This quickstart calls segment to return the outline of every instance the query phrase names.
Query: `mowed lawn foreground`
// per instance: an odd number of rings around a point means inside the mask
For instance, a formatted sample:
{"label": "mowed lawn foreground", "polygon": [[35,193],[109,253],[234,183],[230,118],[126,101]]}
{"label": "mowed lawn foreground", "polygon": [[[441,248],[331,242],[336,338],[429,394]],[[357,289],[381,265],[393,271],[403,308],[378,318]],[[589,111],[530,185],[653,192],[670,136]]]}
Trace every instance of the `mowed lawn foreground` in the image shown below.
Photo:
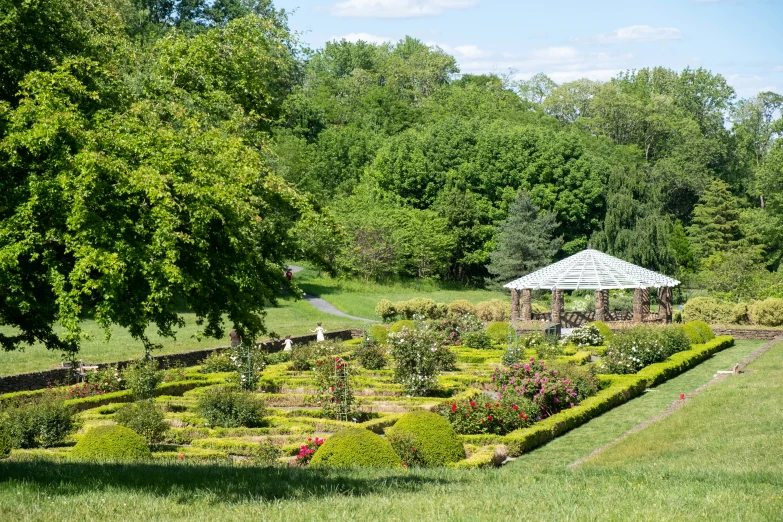
{"label": "mowed lawn foreground", "polygon": [[27,462],[0,462],[0,520],[161,520],[661,520],[711,520],[766,521],[783,519],[783,346],[779,344],[749,366],[746,374],[730,377],[705,389],[668,417],[608,448],[604,453],[572,470],[567,465],[620,435],[648,415],[660,414],[678,393],[688,393],[711,378],[714,371],[738,361],[762,343],[742,342],[697,368],[583,426],[498,470],[455,471],[446,469],[404,472],[378,471],[331,471],[175,464],[104,465],[83,463]]}

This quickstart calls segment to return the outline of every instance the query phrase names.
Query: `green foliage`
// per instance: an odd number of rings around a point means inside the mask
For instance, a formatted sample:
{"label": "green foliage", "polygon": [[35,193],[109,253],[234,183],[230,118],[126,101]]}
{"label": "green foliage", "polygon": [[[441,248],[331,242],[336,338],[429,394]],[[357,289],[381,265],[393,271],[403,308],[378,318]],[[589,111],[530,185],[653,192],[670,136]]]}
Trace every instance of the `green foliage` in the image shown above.
{"label": "green foliage", "polygon": [[323,445],[318,449],[310,462],[310,466],[326,468],[373,467],[385,468],[389,467],[394,468],[401,467],[401,461],[389,442],[380,436],[362,428],[346,428],[329,437]]}
{"label": "green foliage", "polygon": [[364,369],[371,370],[379,370],[384,368],[388,364],[387,355],[387,351],[388,349],[385,344],[381,344],[373,341],[368,341],[362,343],[357,349],[355,353],[359,363]]}
{"label": "green foliage", "polygon": [[87,382],[98,387],[103,393],[118,391],[126,388],[126,384],[122,377],[121,372],[116,365],[108,365],[93,372],[89,373],[86,377]]}
{"label": "green foliage", "polygon": [[492,434],[503,435],[534,423],[541,413],[540,407],[527,398],[521,396],[504,393],[502,399],[488,401],[487,397],[481,396],[475,397],[471,400],[457,400],[443,406],[441,412],[456,432],[463,435],[478,434]]}
{"label": "green foliage", "polygon": [[461,344],[469,348],[489,350],[493,348],[492,343],[492,339],[485,332],[468,332],[462,335],[462,340]]}
{"label": "green foliage", "polygon": [[559,225],[556,214],[551,212],[542,212],[532,203],[529,193],[520,192],[508,211],[508,216],[504,222],[500,224],[496,233],[497,247],[491,254],[488,269],[498,280],[507,281],[534,271],[548,264],[563,244],[562,238],[553,236]]}
{"label": "green foliage", "polygon": [[747,311],[747,304],[744,311],[735,304],[722,302],[710,297],[697,297],[685,302],[682,314],[685,321],[702,321],[708,323],[738,323],[742,321],[742,316],[746,315]]}
{"label": "green foliage", "polygon": [[19,399],[15,401],[10,401],[0,406],[0,431],[4,431],[11,439],[11,443],[14,448],[24,448],[49,447],[60,443],[80,426],[80,422],[75,416],[74,408],[52,394],[48,393],[29,399]]}
{"label": "green foliage", "polygon": [[594,321],[587,324],[594,326],[598,329],[599,334],[603,337],[606,342],[610,342],[614,335],[614,334],[607,324],[603,322],[599,321]]}
{"label": "green foliage", "polygon": [[203,360],[200,372],[205,373],[213,373],[230,372],[235,370],[235,366],[233,362],[230,358],[229,352],[224,350],[225,351],[213,352],[211,353]]}
{"label": "green foliage", "polygon": [[123,370],[122,376],[126,383],[126,387],[131,393],[135,400],[145,400],[154,397],[157,387],[163,380],[164,375],[163,371],[159,370],[157,362],[149,359],[143,359],[135,362],[130,365]]}
{"label": "green foliage", "polygon": [[495,321],[508,321],[510,318],[510,302],[496,299],[495,299],[487,302],[481,302],[476,305],[476,314],[478,318],[487,323]]}
{"label": "green foliage", "polygon": [[[536,350],[536,356],[540,359],[550,361],[562,354],[562,347],[557,336],[555,335],[529,335],[525,342],[526,347],[532,347]],[[529,346],[527,344],[527,342],[531,342]]]}
{"label": "green foliage", "polygon": [[260,443],[257,451],[253,459],[254,464],[266,467],[280,467],[286,465],[279,460],[284,454],[282,447],[278,444],[268,441]]}
{"label": "green foliage", "polygon": [[389,329],[381,325],[375,324],[370,327],[366,332],[373,341],[380,343],[385,343],[387,337],[389,332]]}
{"label": "green foliage", "polygon": [[352,418],[355,400],[353,393],[352,377],[349,363],[341,357],[326,356],[318,359],[313,367],[313,375],[315,387],[317,391],[316,401],[323,409],[324,415],[339,420],[347,421]]}
{"label": "green foliage", "polygon": [[207,426],[230,428],[242,426],[253,427],[262,425],[266,410],[264,401],[252,392],[241,390],[237,388],[228,386],[211,387],[199,395],[197,412],[207,420]]}
{"label": "green foliage", "polygon": [[397,310],[393,303],[387,299],[381,299],[376,306],[375,311],[377,316],[381,317],[384,322],[388,322],[398,314]]}
{"label": "green foliage", "polygon": [[148,444],[154,444],[162,441],[169,426],[164,420],[164,414],[154,402],[150,401],[140,401],[121,407],[115,414],[114,419],[120,425],[131,429],[143,437]]}
{"label": "green foliage", "polygon": [[470,302],[466,300],[456,300],[448,304],[449,312],[456,315],[471,315],[476,316],[477,312],[476,307]]}
{"label": "green foliage", "polygon": [[[655,326],[637,325],[617,332],[601,362],[601,368],[604,373],[611,373],[622,374],[635,373],[648,365],[662,361],[673,354],[681,351],[688,350],[691,343],[688,327],[669,326],[659,327]],[[690,325],[694,330],[699,332],[699,343],[705,342],[699,329],[696,325]]]}
{"label": "green foliage", "polygon": [[414,411],[404,415],[390,428],[386,430],[387,437],[391,440],[392,445],[401,457],[404,457],[396,446],[401,442],[405,444],[405,450],[410,442],[423,466],[442,466],[465,458],[465,452],[462,442],[446,419],[435,413],[423,411]]}
{"label": "green foliage", "polygon": [[6,432],[3,428],[0,428],[0,459],[5,459],[10,455],[12,447],[12,441],[10,436]]}
{"label": "green foliage", "polygon": [[78,441],[69,454],[76,459],[96,461],[135,461],[149,459],[151,455],[149,448],[142,437],[132,430],[126,427],[115,425],[105,425],[92,428],[84,435]]}
{"label": "green foliage", "polygon": [[737,246],[742,236],[740,228],[740,208],[739,201],[731,194],[729,185],[721,180],[713,180],[708,189],[704,191],[698,203],[693,210],[692,224],[688,229],[689,238],[695,255],[700,259],[704,259],[717,252],[731,249]]}
{"label": "green foliage", "polygon": [[762,301],[753,301],[748,307],[748,316],[753,324],[768,326],[779,326],[783,324],[783,299],[768,298]]}
{"label": "green foliage", "polygon": [[701,331],[693,325],[687,323],[683,325],[683,331],[688,339],[688,340],[691,345],[700,344],[704,342]]}
{"label": "green foliage", "polygon": [[453,356],[447,347],[436,343],[434,334],[428,330],[415,330],[404,328],[402,330],[388,335],[395,366],[395,382],[402,383],[407,393],[414,396],[424,395],[437,386],[439,374],[442,370],[442,358],[438,353],[444,351]]}
{"label": "green foliage", "polygon": [[601,334],[599,328],[594,324],[588,324],[581,327],[573,329],[571,333],[566,337],[565,341],[570,344],[574,344],[578,347],[597,346],[604,344],[605,340]]}
{"label": "green foliage", "polygon": [[413,330],[415,327],[414,321],[410,320],[401,320],[394,323],[389,330],[390,333],[398,333],[405,329]]}
{"label": "green foliage", "polygon": [[[487,326],[486,333],[495,344],[506,344],[508,341],[508,335],[509,323],[502,321],[496,321],[491,323]],[[512,336],[513,338],[513,331]]]}
{"label": "green foliage", "polygon": [[596,367],[593,365],[583,365],[568,363],[559,363],[556,362],[548,364],[548,368],[557,372],[557,376],[567,382],[571,389],[577,393],[576,398],[580,402],[596,394],[599,389],[599,380],[595,375]]}
{"label": "green foliage", "polygon": [[239,345],[229,348],[229,358],[233,364],[236,373],[234,381],[243,389],[252,391],[256,389],[261,376],[261,373],[267,364],[266,355],[262,348],[251,344],[246,345],[241,343]]}
{"label": "green foliage", "polygon": [[715,336],[712,330],[706,322],[702,321],[696,320],[692,320],[687,322],[684,326],[688,326],[696,329],[699,333],[701,339],[701,343],[705,343],[713,339]]}

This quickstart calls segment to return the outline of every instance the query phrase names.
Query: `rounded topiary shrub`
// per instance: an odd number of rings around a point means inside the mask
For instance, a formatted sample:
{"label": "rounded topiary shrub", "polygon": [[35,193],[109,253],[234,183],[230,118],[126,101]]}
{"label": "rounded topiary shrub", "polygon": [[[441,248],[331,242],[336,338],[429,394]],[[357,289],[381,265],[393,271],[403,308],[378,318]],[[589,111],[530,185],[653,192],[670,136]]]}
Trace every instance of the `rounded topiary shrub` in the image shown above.
{"label": "rounded topiary shrub", "polygon": [[389,329],[386,327],[378,324],[374,324],[367,330],[367,334],[376,341],[380,343],[384,343],[388,337]]}
{"label": "rounded topiary shrub", "polygon": [[594,321],[587,324],[594,326],[598,329],[599,333],[604,340],[604,344],[608,344],[613,338],[614,334],[607,324],[601,321]]}
{"label": "rounded topiary shrub", "polygon": [[7,458],[10,454],[12,447],[12,442],[10,437],[4,430],[0,429],[0,459]]}
{"label": "rounded topiary shrub", "polygon": [[493,343],[498,344],[506,344],[508,341],[508,333],[509,323],[504,321],[497,321],[489,324],[487,328],[486,333],[492,340]]}
{"label": "rounded topiary shrub", "polygon": [[696,327],[689,323],[683,324],[683,330],[686,336],[688,337],[690,344],[703,344],[704,342],[701,331]]}
{"label": "rounded topiary shrub", "polygon": [[783,325],[783,299],[775,298],[768,298],[762,301],[754,301],[748,307],[747,314],[751,322],[756,325],[771,326],[778,326]]}
{"label": "rounded topiary shrub", "polygon": [[[407,454],[411,451],[417,454],[418,462],[425,466],[443,466],[449,463],[456,462],[465,458],[465,451],[462,442],[447,419],[440,415],[426,411],[415,411],[403,415],[387,432],[387,436],[393,441],[402,441],[406,446],[402,448],[395,448],[400,453]],[[395,442],[391,443],[395,446]]]}
{"label": "rounded topiary shrub", "polygon": [[485,332],[466,332],[462,337],[462,345],[469,348],[479,349],[483,349],[487,350],[492,349],[492,340]]}
{"label": "rounded topiary shrub", "polygon": [[468,301],[463,299],[452,301],[448,306],[450,314],[451,313],[458,315],[470,314],[475,316],[477,312],[475,305]]}
{"label": "rounded topiary shrub", "polygon": [[362,428],[346,428],[329,437],[326,441],[315,453],[310,463],[311,466],[336,468],[367,467],[383,468],[392,467],[401,467],[402,463],[400,457],[396,454],[389,441],[374,433]]}
{"label": "rounded topiary shrub", "polygon": [[693,345],[692,334],[688,333],[690,329],[691,330],[696,330],[698,333],[701,340],[697,344],[701,343],[705,343],[711,340],[715,337],[712,330],[705,322],[701,321],[689,321],[684,325],[686,333],[691,340]]}
{"label": "rounded topiary shrub", "polygon": [[143,437],[127,427],[116,425],[106,425],[92,428],[78,441],[71,451],[73,457],[86,460],[107,460],[126,461],[148,459],[152,455]]}
{"label": "rounded topiary shrub", "polygon": [[411,330],[415,329],[415,324],[413,320],[401,320],[394,323],[391,327],[389,332],[395,333],[400,332],[403,328],[407,328]]}
{"label": "rounded topiary shrub", "polygon": [[382,318],[383,322],[388,322],[398,313],[392,302],[387,299],[381,299],[377,304],[375,309],[376,315]]}

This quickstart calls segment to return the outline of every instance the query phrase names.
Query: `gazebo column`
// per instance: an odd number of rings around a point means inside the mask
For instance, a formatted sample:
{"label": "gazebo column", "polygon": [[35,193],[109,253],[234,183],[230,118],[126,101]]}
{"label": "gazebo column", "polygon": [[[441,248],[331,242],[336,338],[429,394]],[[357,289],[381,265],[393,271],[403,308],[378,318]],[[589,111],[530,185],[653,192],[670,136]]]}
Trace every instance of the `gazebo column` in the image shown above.
{"label": "gazebo column", "polygon": [[609,299],[609,294],[608,290],[595,290],[595,320],[603,322],[607,320]]}
{"label": "gazebo column", "polygon": [[638,288],[634,290],[633,307],[633,323],[642,323],[644,315],[649,314],[650,306],[650,294],[648,288]]}
{"label": "gazebo column", "polygon": [[564,310],[564,305],[563,290],[553,289],[552,294],[552,304],[551,321],[554,323],[561,323],[561,315]]}
{"label": "gazebo column", "polygon": [[532,291],[529,289],[522,289],[521,292],[521,319],[524,321],[528,321],[532,320]]}
{"label": "gazebo column", "polygon": [[667,286],[658,288],[658,300],[659,306],[658,313],[658,317],[666,323],[671,323],[672,319],[672,288]]}
{"label": "gazebo column", "polygon": [[513,287],[511,290],[511,318],[512,322],[517,322],[519,319],[519,291]]}

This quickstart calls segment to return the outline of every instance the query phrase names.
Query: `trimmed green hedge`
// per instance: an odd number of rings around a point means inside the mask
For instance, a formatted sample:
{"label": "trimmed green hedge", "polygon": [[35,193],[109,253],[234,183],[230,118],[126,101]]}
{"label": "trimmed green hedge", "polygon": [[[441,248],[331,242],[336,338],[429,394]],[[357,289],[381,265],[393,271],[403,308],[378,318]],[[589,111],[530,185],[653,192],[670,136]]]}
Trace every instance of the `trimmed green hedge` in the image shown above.
{"label": "trimmed green hedge", "polygon": [[4,430],[0,429],[0,459],[7,458],[10,454],[12,447],[12,442],[10,437]]}
{"label": "trimmed green hedge", "polygon": [[400,458],[394,451],[390,443],[379,435],[362,428],[346,428],[329,437],[314,455],[310,463],[312,467],[343,468],[359,467],[394,468],[401,467],[402,463]]}
{"label": "trimmed green hedge", "polygon": [[128,461],[150,459],[151,453],[143,437],[128,428],[117,425],[106,425],[93,428],[84,435],[72,449],[71,456],[85,460],[103,460]]}
{"label": "trimmed green hedge", "polygon": [[598,330],[600,334],[604,339],[604,345],[608,345],[615,335],[605,322],[598,321],[594,321],[586,324],[595,326]]}
{"label": "trimmed green hedge", "polygon": [[489,324],[487,328],[486,333],[492,340],[496,344],[502,344],[504,345],[508,343],[508,329],[510,325],[508,322],[502,321],[497,321]]}
{"label": "trimmed green hedge", "polygon": [[[123,390],[84,398],[71,399],[64,402],[67,405],[73,406],[77,411],[81,411],[113,403],[133,402],[133,399],[130,390]],[[177,396],[182,395],[186,392],[197,388],[201,388],[226,383],[223,378],[192,381],[174,381],[160,384],[156,390],[156,396],[167,395]]]}
{"label": "trimmed green hedge", "polygon": [[490,445],[482,448],[476,451],[469,457],[460,461],[447,464],[447,467],[464,470],[467,469],[474,469],[487,467],[491,467],[494,454],[495,446]]}
{"label": "trimmed green hedge", "polygon": [[715,336],[711,328],[703,321],[691,321],[684,324],[683,328],[691,343],[692,344],[702,344],[712,340]]}
{"label": "trimmed green hedge", "polygon": [[509,455],[517,456],[536,448],[643,393],[649,387],[656,386],[677,375],[694,367],[721,350],[733,346],[734,340],[729,336],[719,336],[705,344],[693,346],[691,350],[676,353],[665,361],[647,366],[636,374],[620,375],[600,375],[602,383],[609,383],[608,387],[589,397],[573,408],[562,411],[529,427],[512,432],[505,436],[485,435],[462,435],[464,441],[476,444],[505,444],[509,449]]}
{"label": "trimmed green hedge", "polygon": [[438,414],[425,411],[413,411],[402,416],[391,428],[386,431],[386,435],[409,437],[415,445],[418,455],[425,466],[440,466],[459,461],[465,458],[465,450],[462,442],[446,418]]}
{"label": "trimmed green hedge", "polygon": [[402,413],[391,413],[378,418],[369,420],[358,425],[377,434],[383,434],[385,428],[392,426],[405,414]]}
{"label": "trimmed green hedge", "polygon": [[392,333],[400,332],[403,328],[407,328],[411,330],[415,329],[415,324],[413,320],[401,320],[392,324],[389,331]]}

